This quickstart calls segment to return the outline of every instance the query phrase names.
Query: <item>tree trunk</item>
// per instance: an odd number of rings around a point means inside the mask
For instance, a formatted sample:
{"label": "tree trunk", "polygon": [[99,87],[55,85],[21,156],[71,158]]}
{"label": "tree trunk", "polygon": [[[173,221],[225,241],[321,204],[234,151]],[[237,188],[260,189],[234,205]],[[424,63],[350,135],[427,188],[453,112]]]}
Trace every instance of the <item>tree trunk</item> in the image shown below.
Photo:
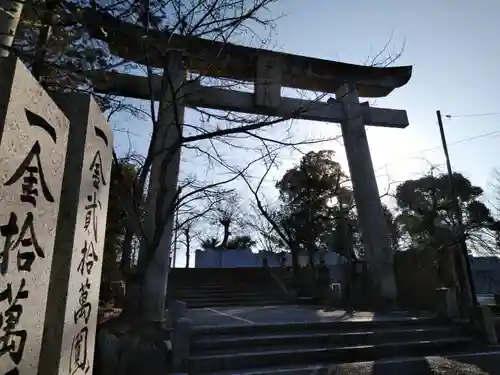
{"label": "tree trunk", "polygon": [[[9,47],[12,47],[17,28],[21,15],[23,7],[24,2],[19,2],[11,0],[0,0],[0,57],[8,57],[10,53]],[[2,48],[3,46],[7,47],[7,48]]]}
{"label": "tree trunk", "polygon": [[190,252],[190,237],[189,228],[186,228],[184,232],[185,236],[186,244],[186,261],[185,268],[189,268]]}
{"label": "tree trunk", "polygon": [[46,71],[45,66],[45,58],[47,50],[47,45],[50,39],[52,34],[52,30],[53,18],[54,11],[60,0],[47,0],[42,20],[44,26],[41,30],[36,44],[34,62],[33,60],[32,71],[33,75],[40,83],[44,87],[46,86],[41,78]]}
{"label": "tree trunk", "polygon": [[314,260],[314,255],[315,255],[313,250],[311,249],[309,249],[308,252],[308,260],[309,266],[311,269],[311,271],[314,271],[315,267]]}
{"label": "tree trunk", "polygon": [[220,247],[225,250],[227,248],[227,244],[229,239],[230,234],[230,230],[229,232],[231,221],[229,220],[220,220],[221,224],[223,225],[224,233],[223,239],[221,244]]}
{"label": "tree trunk", "polygon": [[120,268],[122,276],[126,279],[130,273],[131,266],[132,246],[132,242],[134,233],[130,225],[127,226],[122,246],[122,256],[120,264]]}
{"label": "tree trunk", "polygon": [[182,66],[181,56],[176,54],[169,54],[162,78],[162,95],[160,99],[158,120],[155,125],[152,150],[154,157],[152,162],[145,216],[145,245],[141,248],[142,265],[140,265],[144,274],[144,283],[141,293],[141,303],[142,315],[146,320],[157,321],[163,320],[170,260],[170,254],[174,222],[174,217],[181,149],[179,143],[182,136],[182,128],[184,121],[184,108],[180,99],[182,95],[181,89],[185,81],[185,71]]}

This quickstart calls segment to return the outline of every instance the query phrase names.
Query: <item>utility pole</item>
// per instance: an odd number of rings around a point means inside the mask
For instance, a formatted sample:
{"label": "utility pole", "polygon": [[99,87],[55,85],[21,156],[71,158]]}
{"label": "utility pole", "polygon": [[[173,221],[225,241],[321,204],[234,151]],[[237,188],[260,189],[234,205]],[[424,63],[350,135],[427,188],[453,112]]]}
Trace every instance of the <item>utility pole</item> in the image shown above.
{"label": "utility pole", "polygon": [[22,11],[24,2],[20,2],[13,0],[0,0],[0,58],[4,57],[8,57],[10,52],[9,48],[12,47],[15,35]]}
{"label": "utility pole", "polygon": [[453,208],[456,216],[456,224],[453,220],[454,230],[458,232],[459,240],[458,246],[459,245],[462,255],[457,257],[459,260],[459,281],[462,285],[461,286],[462,292],[469,301],[471,301],[474,307],[478,306],[476,291],[472,274],[470,260],[468,254],[462,218],[462,214],[456,193],[453,181],[453,174],[447,146],[441,114],[440,110],[437,110],[437,115],[441,138],[443,149],[445,155],[448,175],[449,185]]}
{"label": "utility pole", "polygon": [[179,227],[178,229],[179,219],[179,210],[177,207],[175,215],[175,222],[174,241],[174,247],[173,252],[172,267],[175,268],[176,266],[176,257],[178,245],[178,241],[179,233],[178,235]]}

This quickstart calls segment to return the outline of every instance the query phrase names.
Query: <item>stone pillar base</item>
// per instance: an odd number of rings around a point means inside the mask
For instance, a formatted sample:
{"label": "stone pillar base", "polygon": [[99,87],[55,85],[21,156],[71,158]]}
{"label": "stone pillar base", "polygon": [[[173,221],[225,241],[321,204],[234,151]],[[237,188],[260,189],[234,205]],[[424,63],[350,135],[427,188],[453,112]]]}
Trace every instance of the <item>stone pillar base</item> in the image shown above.
{"label": "stone pillar base", "polygon": [[437,308],[437,312],[439,316],[444,318],[455,319],[459,317],[459,308],[458,310],[456,291],[453,289],[442,287],[436,289]]}

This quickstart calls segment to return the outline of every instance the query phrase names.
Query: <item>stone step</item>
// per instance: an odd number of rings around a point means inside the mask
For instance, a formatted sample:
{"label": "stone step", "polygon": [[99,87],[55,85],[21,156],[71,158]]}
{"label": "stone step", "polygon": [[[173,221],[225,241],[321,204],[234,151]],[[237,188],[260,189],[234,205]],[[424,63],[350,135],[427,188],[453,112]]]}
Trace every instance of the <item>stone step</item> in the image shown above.
{"label": "stone step", "polygon": [[275,294],[283,294],[278,290],[273,289],[269,288],[267,289],[249,288],[233,288],[205,289],[177,289],[169,290],[167,294],[170,295],[210,296],[225,295],[245,295],[268,294],[266,295]]}
{"label": "stone step", "polygon": [[209,291],[211,292],[197,290],[183,291],[178,290],[171,293],[172,296],[176,297],[180,296],[188,298],[192,298],[223,297],[229,296],[246,297],[257,297],[263,295],[257,291],[241,291],[225,290]]}
{"label": "stone step", "polygon": [[254,304],[263,305],[275,305],[275,304],[279,305],[285,303],[282,301],[274,298],[262,298],[248,299],[221,298],[217,299],[209,299],[205,300],[195,299],[183,299],[189,305],[207,305],[212,303],[221,306],[225,304],[229,306],[232,305],[236,305],[245,306],[246,304],[251,305],[256,305]]}
{"label": "stone step", "polygon": [[[194,329],[193,334],[193,338],[199,337],[206,335],[211,337],[224,335],[228,336],[247,335],[251,336],[261,334],[278,334],[310,332],[326,332],[367,331],[378,328],[404,327],[409,328],[423,327],[434,325],[451,324],[447,321],[436,317],[429,316],[427,317],[392,317],[384,319],[380,319],[368,320],[368,319],[327,321],[305,322],[262,323],[239,325],[217,326],[199,326]],[[456,324],[457,329],[464,325]]]}
{"label": "stone step", "polygon": [[[333,375],[362,374],[401,375],[431,375],[436,374],[435,370],[431,370],[430,366],[434,366],[439,363],[444,363],[448,364],[450,360],[463,364],[468,367],[469,371],[464,373],[475,374],[473,366],[489,374],[498,374],[500,359],[500,351],[486,351],[484,352],[474,352],[451,355],[445,358],[441,357],[424,357],[398,358],[386,360],[333,364],[328,364],[296,366],[286,366],[249,370],[227,371],[212,373],[209,375],[313,375],[326,374]],[[458,372],[451,372],[455,374]]]}
{"label": "stone step", "polygon": [[248,351],[254,348],[262,349],[267,347],[278,346],[282,348],[288,348],[306,346],[310,348],[316,347],[316,348],[340,346],[363,345],[372,345],[384,342],[395,342],[409,340],[413,341],[422,340],[430,340],[448,337],[457,337],[461,335],[461,332],[451,327],[429,326],[430,327],[408,328],[391,328],[393,329],[379,328],[369,330],[338,332],[308,332],[285,334],[246,336],[212,336],[195,340],[191,343],[191,353],[194,354],[203,351],[204,356],[216,352],[221,353],[222,351],[227,352],[242,350]]}
{"label": "stone step", "polygon": [[222,293],[235,293],[242,292],[240,293],[258,292],[265,291],[269,289],[257,288],[250,286],[192,286],[186,286],[177,288],[173,287],[168,289],[169,293]]}
{"label": "stone step", "polygon": [[228,291],[206,292],[202,291],[190,292],[186,292],[188,293],[178,291],[170,295],[175,296],[183,296],[197,298],[216,298],[221,297],[225,298],[234,297],[252,298],[262,296],[269,296],[275,294],[269,293],[249,290],[245,291],[241,290],[237,291],[235,290],[233,291]]}
{"label": "stone step", "polygon": [[227,299],[195,300],[184,300],[186,303],[188,308],[217,307],[244,306],[274,306],[287,304],[287,301],[269,298],[260,298],[256,299]]}
{"label": "stone step", "polygon": [[187,362],[189,374],[205,373],[209,372],[233,370],[233,375],[237,369],[262,368],[286,364],[291,365],[303,365],[315,363],[342,363],[377,360],[387,358],[447,354],[459,350],[464,350],[474,344],[473,340],[468,337],[456,337],[454,338],[447,338],[430,341],[408,341],[392,343],[386,343],[375,345],[359,345],[329,348],[309,348],[277,349],[265,351],[257,351],[232,354],[225,354],[190,356]]}
{"label": "stone step", "polygon": [[[207,284],[199,282],[193,284],[189,283],[184,283],[180,285],[169,284],[169,288],[173,290],[234,290],[235,286],[239,286],[238,284],[230,283],[223,283]],[[246,284],[242,286],[247,286]]]}

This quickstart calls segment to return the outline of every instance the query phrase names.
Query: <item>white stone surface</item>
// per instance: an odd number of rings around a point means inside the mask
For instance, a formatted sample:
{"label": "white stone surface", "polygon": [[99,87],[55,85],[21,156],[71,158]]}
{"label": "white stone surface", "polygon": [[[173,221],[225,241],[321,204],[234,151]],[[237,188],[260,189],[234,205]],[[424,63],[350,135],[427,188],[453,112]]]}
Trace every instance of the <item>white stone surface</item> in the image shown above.
{"label": "white stone surface", "polygon": [[[69,146],[71,150],[66,161],[67,167],[61,200],[62,205],[56,244],[56,254],[54,260],[58,262],[59,267],[53,266],[52,284],[49,293],[49,301],[58,308],[51,310],[50,320],[54,323],[46,329],[52,333],[44,336],[44,342],[50,350],[43,350],[39,374],[69,374],[73,375],[86,374],[92,371],[93,363],[100,285],[109,191],[112,156],[112,132],[97,104],[91,96],[76,93],[58,97],[57,100],[71,121]],[[56,301],[62,295],[67,295],[67,300]]]}
{"label": "white stone surface", "polygon": [[19,375],[36,374],[41,346],[47,294],[51,267],[64,166],[69,123],[64,114],[18,59],[10,58],[0,61],[0,269],[0,318],[1,326],[0,337],[13,347],[0,357],[0,374],[6,374],[17,369]]}

